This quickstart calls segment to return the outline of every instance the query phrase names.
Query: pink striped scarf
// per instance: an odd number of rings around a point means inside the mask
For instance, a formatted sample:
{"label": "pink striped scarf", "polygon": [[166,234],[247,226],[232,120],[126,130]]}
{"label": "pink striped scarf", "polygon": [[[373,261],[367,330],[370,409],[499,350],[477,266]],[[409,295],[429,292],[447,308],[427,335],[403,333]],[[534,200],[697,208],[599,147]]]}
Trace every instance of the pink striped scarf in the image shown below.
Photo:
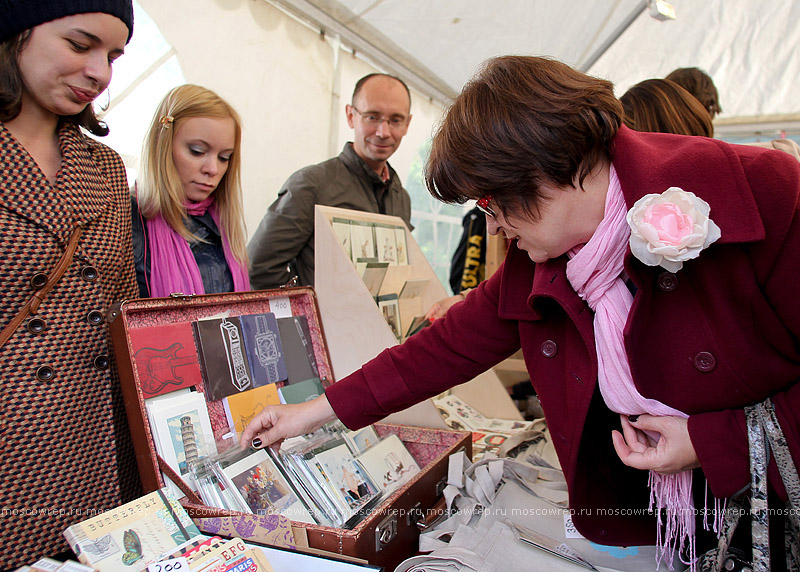
{"label": "pink striped scarf", "polygon": [[[633,297],[622,279],[623,261],[630,235],[630,229],[626,222],[626,205],[615,169],[611,164],[604,217],[591,238],[584,246],[572,249],[566,271],[567,277],[573,288],[595,313],[594,321],[595,341],[598,360],[598,381],[600,390],[606,404],[611,410],[624,415],[648,414],[652,415],[688,417],[687,415],[656,400],[646,398],[639,394],[634,384],[624,345],[623,332],[632,303]],[[690,553],[688,562],[694,561],[694,507],[692,497],[692,472],[688,470],[678,474],[666,475],[650,471],[649,482],[651,491],[650,508],[656,510],[658,519],[657,548],[657,565],[664,559],[672,570],[672,554],[688,545]],[[666,509],[666,521],[662,522],[662,509]]]}
{"label": "pink striped scarf", "polygon": [[[148,248],[151,258],[150,295],[154,297],[163,297],[175,292],[181,292],[185,294],[205,294],[204,287],[198,266],[189,244],[185,239],[172,229],[159,213],[156,217],[147,221]],[[187,213],[191,215],[203,215],[208,209],[221,234],[224,255],[232,275],[235,292],[251,290],[246,266],[237,261],[232,252],[225,231],[220,225],[213,194],[201,202],[195,203],[186,201],[185,205]]]}

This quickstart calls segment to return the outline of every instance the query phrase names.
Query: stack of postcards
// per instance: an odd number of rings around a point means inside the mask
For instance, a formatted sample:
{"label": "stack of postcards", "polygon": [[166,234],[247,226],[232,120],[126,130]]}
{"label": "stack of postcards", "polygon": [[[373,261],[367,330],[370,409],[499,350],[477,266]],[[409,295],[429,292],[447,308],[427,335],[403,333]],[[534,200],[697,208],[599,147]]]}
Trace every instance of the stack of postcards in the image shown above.
{"label": "stack of postcards", "polygon": [[380,441],[372,427],[356,432],[346,431],[339,423],[310,435],[298,437],[285,441],[279,453],[269,449],[230,450],[219,455],[212,455],[193,465],[194,480],[203,502],[211,506],[255,514],[279,513],[295,521],[320,524],[340,528],[351,528],[367,516],[383,497],[412,478],[421,470],[398,437],[392,434]]}

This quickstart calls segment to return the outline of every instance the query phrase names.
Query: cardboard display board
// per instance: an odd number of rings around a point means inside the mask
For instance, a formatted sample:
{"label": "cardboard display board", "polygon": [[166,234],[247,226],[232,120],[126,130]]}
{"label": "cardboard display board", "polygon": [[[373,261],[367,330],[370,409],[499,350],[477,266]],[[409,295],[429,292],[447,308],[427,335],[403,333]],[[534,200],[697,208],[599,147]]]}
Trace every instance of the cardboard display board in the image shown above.
{"label": "cardboard display board", "polygon": [[[414,298],[400,301],[401,327],[403,322],[408,324],[409,316],[422,314],[436,302],[449,296],[403,221],[398,217],[316,205],[315,210],[315,287],[322,321],[326,334],[335,379],[341,379],[358,369],[384,349],[398,343],[375,300],[359,274],[350,256],[345,250],[333,227],[334,218],[388,225],[404,228],[408,265],[389,266],[379,294],[400,290],[408,280],[427,280],[427,285]],[[461,397],[489,418],[522,419],[520,414],[495,373],[489,370],[467,383],[453,388],[453,393]],[[445,427],[430,400],[386,418],[391,422],[426,427]]]}

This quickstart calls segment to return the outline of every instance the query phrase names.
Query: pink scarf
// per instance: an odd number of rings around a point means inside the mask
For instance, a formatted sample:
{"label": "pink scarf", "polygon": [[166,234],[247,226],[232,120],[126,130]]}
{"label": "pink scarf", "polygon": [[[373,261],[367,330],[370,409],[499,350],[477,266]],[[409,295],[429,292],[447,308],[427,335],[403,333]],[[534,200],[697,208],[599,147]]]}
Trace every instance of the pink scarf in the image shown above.
{"label": "pink scarf", "polygon": [[[160,214],[147,221],[148,249],[151,257],[150,294],[154,297],[163,297],[175,292],[181,292],[185,294],[204,294],[205,292],[198,266],[188,242],[173,229]],[[235,291],[250,291],[249,279],[246,267],[238,262],[233,255],[226,234],[220,224],[213,195],[198,203],[185,202],[186,212],[191,215],[203,215],[208,209],[221,234],[224,256],[232,275]]]}
{"label": "pink scarf", "polygon": [[[611,164],[604,217],[591,238],[584,246],[570,251],[571,259],[567,264],[567,278],[576,292],[595,311],[594,324],[596,349],[598,360],[598,381],[600,390],[606,404],[612,411],[627,415],[643,414],[686,417],[687,415],[655,400],[642,397],[635,387],[624,347],[623,332],[632,303],[633,297],[622,279],[623,261],[630,235],[630,229],[626,222],[626,206],[617,174]],[[667,475],[651,472],[649,478],[651,491],[650,508],[657,510],[658,522],[657,545],[657,565],[665,558],[671,570],[672,555],[688,543],[690,554],[689,562],[694,561],[694,507],[692,499],[692,471],[685,471],[679,474]],[[662,538],[662,508],[666,508],[666,521]]]}

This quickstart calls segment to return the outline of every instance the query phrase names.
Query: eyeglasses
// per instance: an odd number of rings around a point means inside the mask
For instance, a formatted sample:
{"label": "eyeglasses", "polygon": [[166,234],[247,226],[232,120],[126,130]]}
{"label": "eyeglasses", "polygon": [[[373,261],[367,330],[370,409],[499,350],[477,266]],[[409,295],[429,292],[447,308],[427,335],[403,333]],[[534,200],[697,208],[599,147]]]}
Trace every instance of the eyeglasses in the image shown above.
{"label": "eyeglasses", "polygon": [[381,116],[370,112],[363,113],[353,106],[349,106],[361,116],[363,122],[372,127],[379,127],[385,120],[390,128],[398,129],[407,126],[409,122],[409,118],[399,115],[395,115],[388,117]]}
{"label": "eyeglasses", "polygon": [[494,210],[488,205],[493,199],[493,195],[485,195],[485,196],[477,200],[476,207],[483,213],[491,218],[495,218],[496,214]]}

